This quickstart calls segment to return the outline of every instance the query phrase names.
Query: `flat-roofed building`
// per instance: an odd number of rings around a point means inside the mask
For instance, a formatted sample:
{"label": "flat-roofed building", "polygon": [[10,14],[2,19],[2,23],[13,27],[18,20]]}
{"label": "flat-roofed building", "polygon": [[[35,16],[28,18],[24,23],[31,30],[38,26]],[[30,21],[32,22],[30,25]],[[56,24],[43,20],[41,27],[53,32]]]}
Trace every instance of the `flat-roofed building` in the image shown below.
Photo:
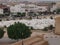
{"label": "flat-roofed building", "polygon": [[0,14],[3,14],[3,10],[4,9],[0,8]]}
{"label": "flat-roofed building", "polygon": [[1,4],[0,5],[0,14],[3,14],[10,13],[10,8],[5,5]]}
{"label": "flat-roofed building", "polygon": [[58,2],[56,2],[56,7],[59,8],[60,8],[60,1]]}
{"label": "flat-roofed building", "polygon": [[56,34],[60,34],[60,17],[56,17],[55,22],[55,32]]}

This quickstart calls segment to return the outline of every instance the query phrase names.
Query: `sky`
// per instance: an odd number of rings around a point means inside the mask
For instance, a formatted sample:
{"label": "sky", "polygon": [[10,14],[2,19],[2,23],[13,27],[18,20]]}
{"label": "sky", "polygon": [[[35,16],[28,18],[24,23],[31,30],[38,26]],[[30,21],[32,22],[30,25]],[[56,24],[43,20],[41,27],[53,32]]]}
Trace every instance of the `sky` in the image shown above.
{"label": "sky", "polygon": [[30,1],[60,1],[58,0],[27,0]]}
{"label": "sky", "polygon": [[16,2],[23,1],[28,1],[33,2],[44,1],[60,1],[60,0],[0,0],[0,2],[11,2],[18,1]]}

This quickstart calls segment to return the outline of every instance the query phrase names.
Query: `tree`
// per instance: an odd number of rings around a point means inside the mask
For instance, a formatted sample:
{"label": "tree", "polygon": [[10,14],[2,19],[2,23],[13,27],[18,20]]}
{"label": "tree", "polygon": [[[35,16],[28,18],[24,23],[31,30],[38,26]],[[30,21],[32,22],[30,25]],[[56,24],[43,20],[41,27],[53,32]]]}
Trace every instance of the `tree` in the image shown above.
{"label": "tree", "polygon": [[0,38],[2,38],[4,34],[3,28],[2,30],[0,27]]}
{"label": "tree", "polygon": [[31,20],[32,18],[30,15],[28,19]]}
{"label": "tree", "polygon": [[49,28],[51,30],[54,28],[53,25],[50,25]]}
{"label": "tree", "polygon": [[[31,34],[31,29],[30,31],[29,27],[22,23],[18,23],[20,22],[16,23],[12,25],[10,25],[7,29],[7,33],[9,38],[17,40],[22,39],[28,38]],[[22,42],[23,43],[23,39]],[[22,45],[23,45],[24,44],[22,44]]]}
{"label": "tree", "polygon": [[21,16],[24,17],[25,17],[26,13],[23,12]]}
{"label": "tree", "polygon": [[31,26],[29,26],[29,29],[33,30],[34,28]]}
{"label": "tree", "polygon": [[41,15],[41,12],[38,12],[39,15]]}
{"label": "tree", "polygon": [[51,19],[53,19],[52,15],[50,18]]}
{"label": "tree", "polygon": [[48,31],[48,28],[46,27],[42,30],[44,31]]}
{"label": "tree", "polygon": [[19,12],[18,11],[17,16],[23,18],[21,17],[25,17],[26,13],[25,12],[21,13]]}
{"label": "tree", "polygon": [[19,12],[17,12],[17,16],[20,17],[21,15],[21,13]]}
{"label": "tree", "polygon": [[57,13],[58,15],[60,12],[60,8],[56,9]]}
{"label": "tree", "polygon": [[29,17],[30,16],[34,16],[34,12],[33,11],[29,11],[31,12],[28,12]]}
{"label": "tree", "polygon": [[36,13],[34,13],[34,16],[36,16]]}

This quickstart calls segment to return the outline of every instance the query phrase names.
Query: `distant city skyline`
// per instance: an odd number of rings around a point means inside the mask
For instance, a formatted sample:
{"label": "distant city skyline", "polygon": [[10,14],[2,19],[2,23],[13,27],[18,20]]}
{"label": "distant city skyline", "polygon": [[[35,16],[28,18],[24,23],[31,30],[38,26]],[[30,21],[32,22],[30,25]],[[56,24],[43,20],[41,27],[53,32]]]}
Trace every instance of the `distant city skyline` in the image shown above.
{"label": "distant city skyline", "polygon": [[15,2],[26,1],[34,2],[45,1],[56,1],[54,2],[59,1],[60,1],[60,0],[0,0],[0,3],[5,2],[5,3],[8,2]]}
{"label": "distant city skyline", "polygon": [[[60,1],[60,0],[14,0],[16,1]],[[12,1],[13,1],[13,0],[9,0]]]}
{"label": "distant city skyline", "polygon": [[21,0],[24,1],[60,1],[60,0]]}

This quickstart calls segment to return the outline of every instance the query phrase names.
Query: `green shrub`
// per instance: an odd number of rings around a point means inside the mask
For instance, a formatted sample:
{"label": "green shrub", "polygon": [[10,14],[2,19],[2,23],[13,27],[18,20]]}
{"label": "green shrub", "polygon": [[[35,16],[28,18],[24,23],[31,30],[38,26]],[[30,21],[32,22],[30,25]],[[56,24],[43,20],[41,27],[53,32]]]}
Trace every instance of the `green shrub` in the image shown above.
{"label": "green shrub", "polygon": [[50,18],[51,19],[53,19],[52,15]]}
{"label": "green shrub", "polygon": [[54,28],[53,25],[51,25],[48,27],[50,31],[51,30]]}
{"label": "green shrub", "polygon": [[48,28],[46,27],[42,30],[44,31],[48,31]]}
{"label": "green shrub", "polygon": [[31,29],[30,31],[29,27],[22,23],[17,22],[19,23],[14,22],[16,23],[12,25],[10,25],[7,29],[7,33],[9,38],[17,40],[22,39],[28,38],[31,34]]}
{"label": "green shrub", "polygon": [[4,35],[4,33],[3,29],[0,28],[0,37],[1,39]]}
{"label": "green shrub", "polygon": [[31,30],[33,30],[33,27],[30,27]]}

